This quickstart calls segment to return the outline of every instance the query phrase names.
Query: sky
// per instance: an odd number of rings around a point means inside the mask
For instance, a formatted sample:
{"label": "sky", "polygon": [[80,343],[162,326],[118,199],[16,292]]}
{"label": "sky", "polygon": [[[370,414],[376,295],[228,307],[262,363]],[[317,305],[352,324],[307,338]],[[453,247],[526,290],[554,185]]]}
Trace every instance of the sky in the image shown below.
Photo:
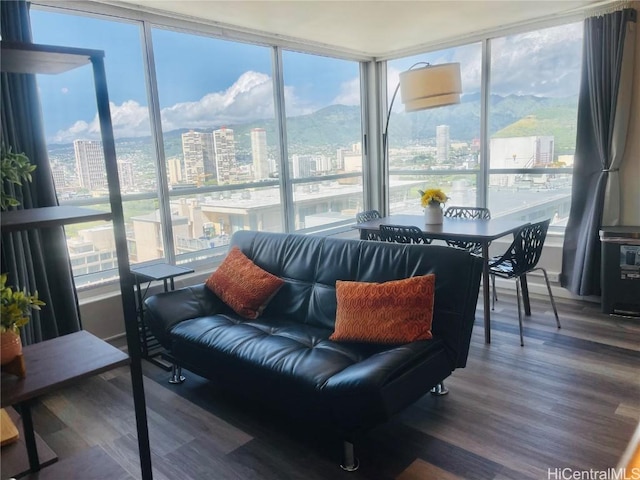
{"label": "sky", "polygon": [[[213,125],[230,125],[274,117],[271,71],[271,51],[269,47],[227,41],[154,28],[152,38],[163,130],[168,131],[180,128],[209,128]],[[31,8],[33,42],[104,50],[113,126],[115,137],[149,136],[150,132],[140,28],[135,24],[60,14]],[[549,96],[564,96],[578,94],[583,26],[579,23],[492,40],[492,93]],[[291,116],[307,114],[332,104],[359,105],[359,63],[288,51],[283,51],[286,115]],[[59,76],[39,76],[38,80],[48,142],[68,143],[78,138],[99,138],[91,67],[85,67]],[[480,89],[481,44],[477,43],[465,46],[388,62],[389,88],[392,94],[400,73],[418,61],[427,61],[431,63],[460,62],[464,94],[477,93]]]}

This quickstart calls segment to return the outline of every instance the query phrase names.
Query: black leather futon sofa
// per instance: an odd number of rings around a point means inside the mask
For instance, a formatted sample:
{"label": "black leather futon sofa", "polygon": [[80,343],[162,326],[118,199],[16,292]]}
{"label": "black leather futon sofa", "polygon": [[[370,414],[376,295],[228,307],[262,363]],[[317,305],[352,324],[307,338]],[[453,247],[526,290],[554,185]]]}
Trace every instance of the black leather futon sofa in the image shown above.
{"label": "black leather futon sofa", "polygon": [[[442,246],[409,245],[292,234],[239,231],[233,235],[230,247],[236,246],[259,267],[285,280],[284,284],[257,319],[251,320],[238,316],[203,284],[147,297],[145,318],[154,335],[169,352],[178,367],[190,370],[240,394],[249,396],[298,419],[333,427],[345,439],[343,467],[353,469],[357,467],[353,454],[353,439],[359,434],[391,417],[437,386],[456,369],[466,366],[482,269],[481,259],[463,250]],[[383,282],[423,275],[435,273],[435,290],[432,339],[394,345],[332,341],[327,338],[333,333],[336,311],[336,281]]]}

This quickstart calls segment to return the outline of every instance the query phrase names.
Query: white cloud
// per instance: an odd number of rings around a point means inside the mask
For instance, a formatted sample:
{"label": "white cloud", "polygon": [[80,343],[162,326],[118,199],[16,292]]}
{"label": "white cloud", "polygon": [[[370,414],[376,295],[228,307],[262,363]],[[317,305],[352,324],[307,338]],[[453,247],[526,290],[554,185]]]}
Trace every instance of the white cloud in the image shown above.
{"label": "white cloud", "polygon": [[492,70],[491,74],[492,92],[503,95],[509,94],[551,96],[564,96],[575,94],[579,88],[582,44],[582,23],[573,24],[525,33],[495,40],[492,44]]}
{"label": "white cloud", "polygon": [[211,93],[194,102],[183,102],[164,109],[161,111],[163,129],[170,130],[181,128],[203,128],[251,121],[256,119],[273,117],[273,95],[271,78],[266,74],[250,71],[242,74],[235,83],[225,91]]}
{"label": "white cloud", "polygon": [[359,76],[348,81],[344,82],[340,85],[340,92],[332,102],[332,104],[349,105],[353,106],[355,105],[359,105],[361,100],[360,97],[360,81]]}
{"label": "white cloud", "polygon": [[[226,90],[207,94],[196,101],[179,103],[161,110],[162,127],[165,132],[180,128],[211,128],[218,126],[242,123],[274,117],[273,94],[272,80],[267,74],[249,71],[243,74]],[[146,136],[150,135],[149,115],[147,107],[129,99],[120,105],[111,103],[110,108],[115,138]],[[91,122],[79,121],[66,130],[57,132],[51,140],[57,143],[68,143],[78,138],[99,139],[99,122],[97,114]],[[312,112],[314,108],[301,102],[292,87],[285,87],[285,99],[288,115],[298,115]]]}
{"label": "white cloud", "polygon": [[[517,94],[523,95],[564,96],[577,92],[580,73],[582,34],[582,24],[578,23],[495,39],[492,43],[492,54],[491,92],[502,95]],[[224,125],[230,125],[274,117],[272,78],[264,73],[249,71],[241,75],[228,89],[207,94],[195,101],[179,103],[161,110],[163,130],[168,131],[180,128],[211,128]],[[120,105],[110,104],[114,133],[117,138],[150,135],[148,108],[130,99]],[[477,44],[444,51],[434,64],[450,61],[460,62],[464,93],[480,92],[481,70],[479,50]],[[57,143],[67,143],[79,138],[99,138],[99,124],[97,116],[90,122],[78,121],[65,130],[57,132],[51,140]],[[285,85],[285,99],[287,116],[307,114],[317,110],[318,106],[297,96],[295,87]],[[358,105],[360,101],[360,83],[357,77],[341,84],[340,91],[332,103],[350,105]],[[390,67],[387,85],[389,100],[398,82],[400,70]],[[401,102],[397,98],[393,110],[402,111]]]}

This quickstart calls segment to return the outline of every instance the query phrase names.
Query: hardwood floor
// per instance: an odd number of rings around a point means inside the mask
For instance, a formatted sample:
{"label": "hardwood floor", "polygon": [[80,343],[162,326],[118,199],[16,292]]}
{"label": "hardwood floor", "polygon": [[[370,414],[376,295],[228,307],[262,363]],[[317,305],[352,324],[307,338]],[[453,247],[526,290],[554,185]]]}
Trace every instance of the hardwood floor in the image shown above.
{"label": "hardwood floor", "polygon": [[[259,407],[259,398],[252,402],[237,399],[187,371],[188,381],[179,387],[166,384],[168,373],[144,361],[146,395],[155,480],[250,479],[479,479],[512,480],[560,478],[549,475],[549,469],[603,470],[616,465],[640,418],[640,320],[602,315],[598,305],[557,298],[562,328],[558,331],[547,298],[532,295],[532,316],[525,320],[525,347],[519,345],[515,298],[502,291],[492,318],[492,344],[485,345],[480,302],[467,368],[456,370],[446,384],[451,393],[443,397],[426,396],[388,423],[377,428],[357,443],[356,453],[362,463],[359,470],[350,474],[339,469],[341,442],[336,438],[304,425],[294,424]],[[102,476],[88,467],[70,474],[66,478],[139,478],[134,419],[128,370],[120,368],[43,398],[33,409],[36,430],[62,460],[73,456],[102,458],[106,455],[120,465],[113,477]]]}

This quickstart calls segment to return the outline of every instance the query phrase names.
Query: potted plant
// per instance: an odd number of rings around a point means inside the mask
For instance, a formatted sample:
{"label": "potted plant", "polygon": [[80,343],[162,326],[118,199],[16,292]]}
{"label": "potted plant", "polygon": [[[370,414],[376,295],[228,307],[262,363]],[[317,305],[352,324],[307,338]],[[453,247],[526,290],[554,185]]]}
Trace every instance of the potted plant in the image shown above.
{"label": "potted plant", "polygon": [[26,325],[29,321],[32,310],[38,310],[46,304],[39,299],[37,291],[33,294],[26,293],[26,289],[20,290],[15,289],[6,285],[7,279],[7,274],[0,274],[0,298],[1,302],[0,317],[0,364],[5,365],[11,362],[22,353],[22,347],[19,330],[22,326]]}
{"label": "potted plant", "polygon": [[424,191],[418,190],[421,198],[421,205],[425,208],[424,212],[425,218],[425,224],[443,224],[443,215],[442,206],[448,199],[447,195],[440,189],[428,189]]}
{"label": "potted plant", "polygon": [[15,185],[21,186],[23,181],[31,182],[32,178],[31,173],[36,169],[36,165],[32,165],[29,161],[28,157],[23,153],[16,153],[12,151],[11,147],[6,148],[4,144],[0,147],[1,153],[1,180],[0,185],[1,189],[0,202],[0,208],[3,212],[9,207],[21,205],[15,195]]}

